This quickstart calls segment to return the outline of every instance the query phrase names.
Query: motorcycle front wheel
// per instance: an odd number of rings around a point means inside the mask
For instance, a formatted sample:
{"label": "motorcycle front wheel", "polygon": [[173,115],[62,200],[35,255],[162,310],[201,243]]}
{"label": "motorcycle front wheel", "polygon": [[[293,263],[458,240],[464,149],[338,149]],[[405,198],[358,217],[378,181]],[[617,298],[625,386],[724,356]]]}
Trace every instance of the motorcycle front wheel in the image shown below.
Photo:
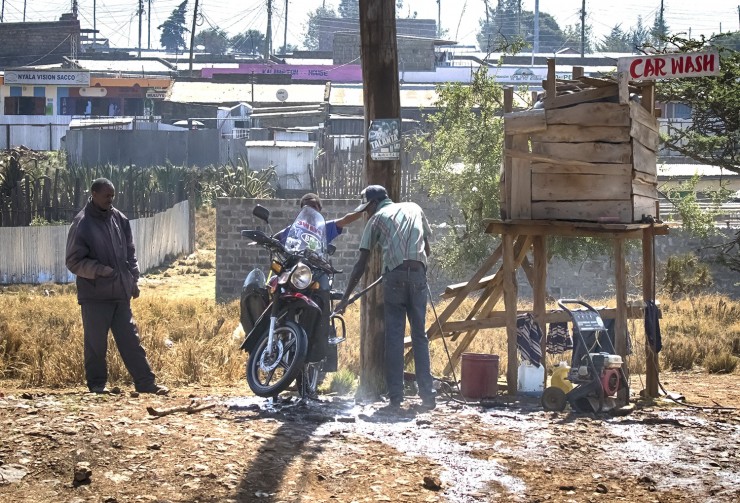
{"label": "motorcycle front wheel", "polygon": [[272,352],[267,352],[268,334],[267,330],[258,340],[248,359],[246,375],[249,387],[257,395],[263,397],[271,397],[277,395],[289,386],[303,368],[307,353],[307,337],[303,329],[293,321],[286,321],[275,328]]}

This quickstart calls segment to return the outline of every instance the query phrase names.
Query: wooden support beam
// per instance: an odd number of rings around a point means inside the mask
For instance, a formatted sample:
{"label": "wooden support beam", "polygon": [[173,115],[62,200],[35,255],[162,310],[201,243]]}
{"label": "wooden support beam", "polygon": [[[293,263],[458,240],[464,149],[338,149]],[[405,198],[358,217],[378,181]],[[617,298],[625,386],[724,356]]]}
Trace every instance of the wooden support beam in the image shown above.
{"label": "wooden support beam", "polygon": [[654,115],[655,107],[655,86],[652,82],[647,86],[642,89],[641,104],[644,109],[648,111],[652,115]]}
{"label": "wooden support beam", "polygon": [[625,249],[624,239],[618,238],[614,240],[615,274],[616,300],[615,335],[615,351],[621,356],[626,363],[627,349],[627,277]]}
{"label": "wooden support beam", "polygon": [[[547,257],[546,238],[543,236],[535,236],[533,240],[534,273],[533,278],[533,313],[542,333],[541,346],[541,352],[542,354],[541,365],[546,366],[546,325],[543,320],[546,310],[547,288],[546,290],[547,267]],[[547,384],[547,370],[545,366],[544,377],[544,388]]]}
{"label": "wooden support beam", "polygon": [[[487,287],[491,281],[495,278],[495,273],[478,279],[477,284],[473,284],[473,279],[464,283],[460,283],[448,286],[442,296],[444,298],[457,297],[464,288],[467,295],[473,291]],[[502,258],[502,246],[499,245],[486,262],[491,264],[489,270]]]}
{"label": "wooden support beam", "polygon": [[[655,302],[655,274],[654,251],[654,234],[652,228],[646,228],[643,232],[642,250],[643,252],[643,272],[642,276],[643,288],[643,299],[646,303],[651,301]],[[645,393],[646,397],[654,398],[658,397],[658,356],[654,348],[649,342],[646,331],[645,343],[646,357],[646,386]]]}
{"label": "wooden support beam", "polygon": [[668,235],[669,227],[664,224],[643,224],[639,223],[625,224],[602,224],[594,222],[572,222],[548,220],[535,220],[503,221],[496,219],[484,219],[487,233],[496,234],[534,235],[615,238],[620,237],[626,239],[642,239],[644,229],[651,228],[655,235]]}
{"label": "wooden support beam", "polygon": [[509,395],[514,395],[517,390],[517,374],[518,368],[517,345],[517,287],[515,278],[513,236],[509,234],[502,235],[503,247],[503,266],[502,270],[504,299],[506,314],[507,344],[507,387]]}

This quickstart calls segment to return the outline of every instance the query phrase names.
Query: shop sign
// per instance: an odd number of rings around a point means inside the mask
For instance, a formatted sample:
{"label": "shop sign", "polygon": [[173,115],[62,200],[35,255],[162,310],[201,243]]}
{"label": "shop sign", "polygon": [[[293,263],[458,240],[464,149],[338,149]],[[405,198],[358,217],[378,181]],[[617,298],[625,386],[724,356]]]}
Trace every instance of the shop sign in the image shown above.
{"label": "shop sign", "polygon": [[146,98],[151,99],[164,99],[166,96],[166,91],[147,91],[146,94]]}
{"label": "shop sign", "polygon": [[4,76],[4,84],[55,85],[80,86],[89,86],[90,82],[90,73],[85,71],[65,71],[43,70],[6,70]]}
{"label": "shop sign", "polygon": [[80,96],[89,97],[103,97],[107,95],[107,89],[103,87],[86,87],[84,88],[80,88],[79,91]]}
{"label": "shop sign", "polygon": [[376,119],[371,121],[368,133],[368,139],[370,147],[371,160],[399,160],[401,147],[400,129],[401,119]]}
{"label": "shop sign", "polygon": [[707,52],[666,54],[623,58],[618,59],[618,71],[627,73],[629,80],[651,80],[677,78],[709,76],[718,75],[720,68],[720,61],[718,52],[714,51]]}

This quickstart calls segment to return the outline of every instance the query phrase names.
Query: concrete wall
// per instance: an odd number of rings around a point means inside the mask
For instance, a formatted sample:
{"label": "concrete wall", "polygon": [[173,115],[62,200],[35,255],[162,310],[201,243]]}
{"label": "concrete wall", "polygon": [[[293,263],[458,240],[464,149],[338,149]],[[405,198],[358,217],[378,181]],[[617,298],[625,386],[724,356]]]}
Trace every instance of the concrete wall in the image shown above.
{"label": "concrete wall", "polygon": [[72,19],[68,13],[63,20],[53,22],[0,23],[0,67],[7,68],[31,65],[43,65],[59,63],[63,63],[63,56],[70,56],[70,39],[74,36],[78,46],[77,50],[79,53],[80,25],[78,19]]}
{"label": "concrete wall", "polygon": [[[319,45],[318,50],[323,51],[331,51],[333,48],[335,34],[339,32],[355,32],[359,34],[359,20],[339,17],[317,17],[319,40]],[[425,19],[396,19],[396,31],[398,36],[407,36],[428,38],[433,39],[437,37],[437,29],[435,20]]]}
{"label": "concrete wall", "polygon": [[[398,61],[399,72],[410,71],[435,71],[435,57],[433,39],[422,39],[398,37],[397,41]],[[335,33],[334,38],[334,64],[348,64],[359,60],[360,54],[360,33]]]}
{"label": "concrete wall", "polygon": [[[297,199],[282,200],[223,199],[217,201],[217,219],[216,298],[222,302],[238,297],[244,278],[255,267],[265,270],[269,259],[268,254],[256,246],[247,246],[247,240],[240,236],[241,229],[264,228],[264,223],[252,217],[251,212],[255,204],[261,204],[271,210],[272,232],[276,232],[292,222],[299,209]],[[575,263],[555,258],[548,266],[548,291],[555,297],[573,297],[590,299],[613,298],[615,293],[614,278],[614,264],[609,256]],[[345,233],[334,241],[337,251],[333,258],[334,267],[345,271],[336,277],[335,288],[343,289],[352,267],[357,260],[359,241],[364,225],[361,220],[345,229]],[[659,291],[665,263],[669,256],[698,251],[704,244],[674,229],[669,236],[656,237],[656,258],[658,265],[657,285]],[[641,249],[639,243],[628,253],[628,294],[630,299],[641,299]],[[740,276],[717,266],[710,266],[716,284],[713,290],[740,299]],[[446,222],[450,206],[444,201],[421,201],[417,200],[424,209],[438,238],[447,230],[439,225]],[[432,261],[429,276],[430,285],[435,295],[442,292],[447,285],[468,280],[475,271],[471,270],[463,277],[450,277],[441,273]],[[358,200],[322,200],[326,219],[339,218],[356,206]],[[521,269],[518,274],[520,299],[531,299],[531,289]],[[734,230],[723,230],[724,237],[715,238],[714,242],[734,236]]]}

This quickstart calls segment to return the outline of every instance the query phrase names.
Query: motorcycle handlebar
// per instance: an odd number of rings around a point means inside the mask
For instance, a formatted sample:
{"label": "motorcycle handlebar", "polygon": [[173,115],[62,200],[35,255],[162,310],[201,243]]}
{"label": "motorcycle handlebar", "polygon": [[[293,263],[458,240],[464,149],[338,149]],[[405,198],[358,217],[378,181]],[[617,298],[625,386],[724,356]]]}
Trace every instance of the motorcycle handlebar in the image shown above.
{"label": "motorcycle handlebar", "polygon": [[[284,253],[292,253],[285,249],[284,245],[278,240],[269,236],[262,231],[258,230],[242,230],[241,235],[273,251]],[[333,266],[322,259],[314,252],[307,250],[299,254],[313,266],[330,274],[334,274],[342,272],[333,268]]]}

